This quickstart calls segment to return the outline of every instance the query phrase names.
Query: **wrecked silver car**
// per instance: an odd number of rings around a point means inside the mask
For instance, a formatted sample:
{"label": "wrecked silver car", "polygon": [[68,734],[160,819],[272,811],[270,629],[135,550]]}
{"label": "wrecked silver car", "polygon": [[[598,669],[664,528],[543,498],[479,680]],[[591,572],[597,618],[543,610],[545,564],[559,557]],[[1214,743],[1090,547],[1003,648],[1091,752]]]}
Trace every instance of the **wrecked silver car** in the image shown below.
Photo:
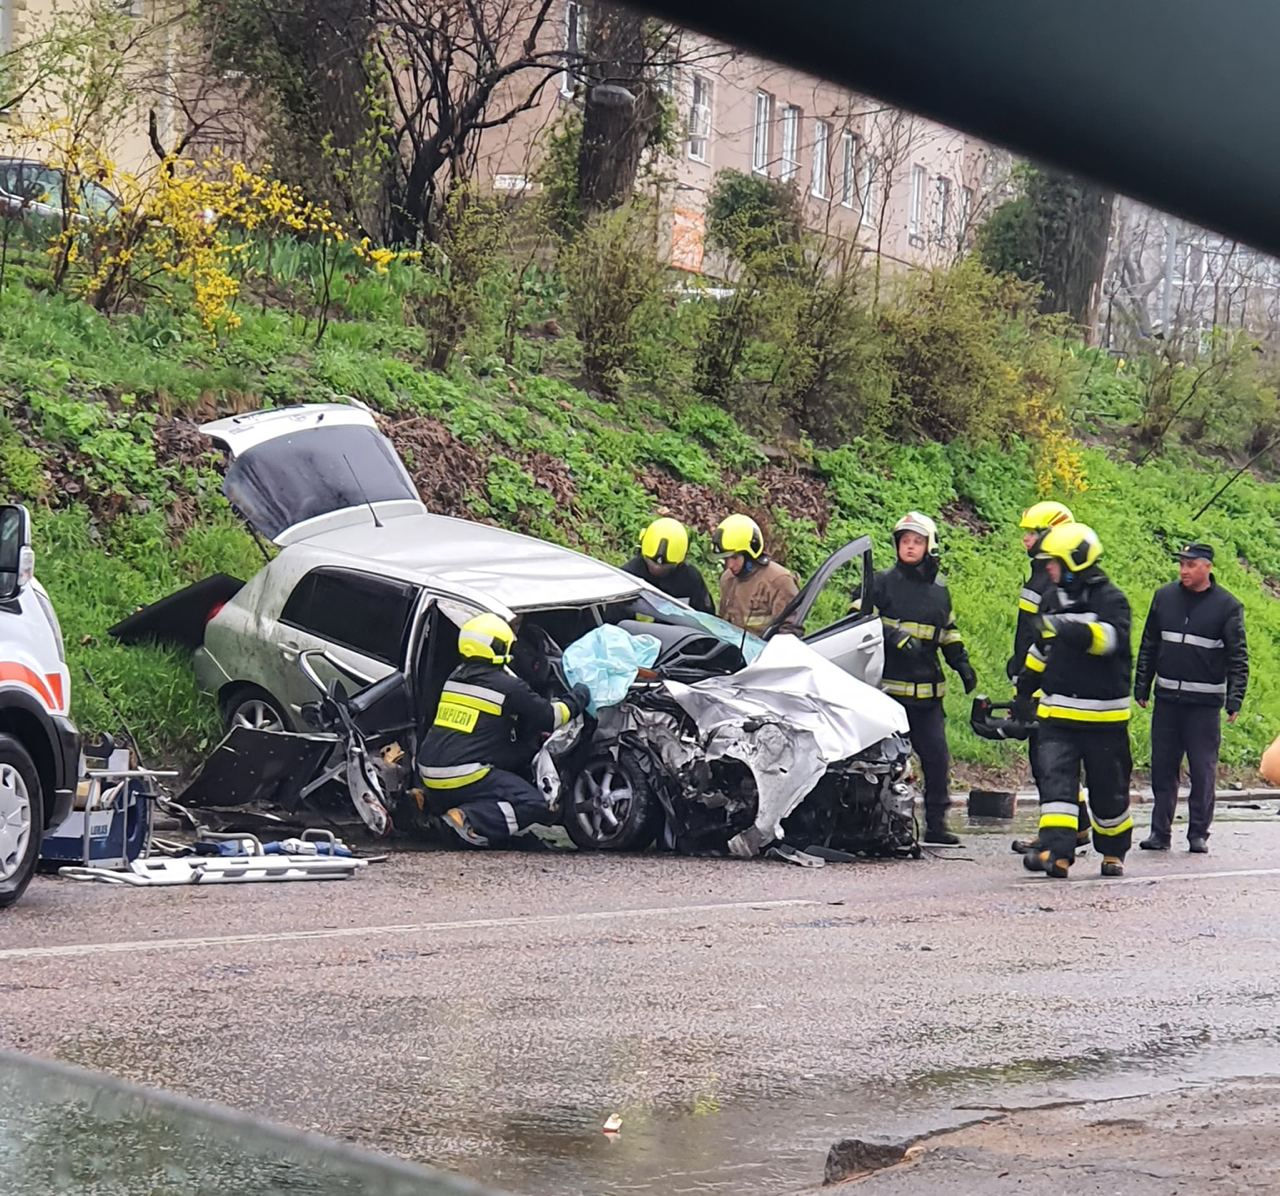
{"label": "wrecked silver car", "polygon": [[[564,691],[564,652],[602,628],[658,640],[652,666],[637,670],[618,699],[548,747],[544,790],[580,848],[638,850],[659,839],[678,850],[754,854],[778,841],[862,851],[908,852],[914,847],[903,711],[878,691],[883,649],[879,619],[850,612],[802,640],[769,632],[761,640],[669,598],[643,581],[574,551],[513,532],[428,513],[393,447],[359,405],[322,404],[253,413],[203,427],[230,455],[223,491],[256,533],[279,549],[250,581],[213,577],[140,611],[111,630],[124,641],[158,637],[191,645],[200,684],[215,696],[230,732],[187,797],[189,804],[270,806],[290,813],[342,793],[375,834],[412,826],[419,818],[413,761],[445,679],[457,664],[457,628],[475,614],[492,611],[520,629],[513,669],[547,697]],[[824,588],[839,587],[842,612],[872,577],[870,543],[864,536],[832,555],[778,620],[804,625]],[[232,803],[210,776],[236,775]],[[249,796],[245,779],[271,778]],[[284,739],[310,742],[310,751],[284,745]]]}

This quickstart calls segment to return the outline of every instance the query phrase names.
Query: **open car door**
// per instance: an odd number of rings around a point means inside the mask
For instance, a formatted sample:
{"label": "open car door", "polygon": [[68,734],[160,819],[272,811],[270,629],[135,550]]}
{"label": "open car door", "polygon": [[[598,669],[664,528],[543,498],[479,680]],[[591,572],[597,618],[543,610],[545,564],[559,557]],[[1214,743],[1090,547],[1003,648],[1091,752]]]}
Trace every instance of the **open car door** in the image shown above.
{"label": "open car door", "polygon": [[389,440],[378,429],[372,414],[361,406],[332,403],[304,405],[249,413],[202,425],[201,431],[228,450],[231,457],[222,490],[235,508],[260,535],[282,546],[360,522],[384,523],[395,518],[424,514],[425,508],[408,473]]}
{"label": "open car door", "polygon": [[883,674],[883,629],[879,617],[871,613],[870,589],[874,575],[871,538],[863,535],[839,549],[824,562],[765,633],[765,639],[771,638],[786,623],[798,623],[806,627],[804,639],[814,650],[858,679],[878,688]]}

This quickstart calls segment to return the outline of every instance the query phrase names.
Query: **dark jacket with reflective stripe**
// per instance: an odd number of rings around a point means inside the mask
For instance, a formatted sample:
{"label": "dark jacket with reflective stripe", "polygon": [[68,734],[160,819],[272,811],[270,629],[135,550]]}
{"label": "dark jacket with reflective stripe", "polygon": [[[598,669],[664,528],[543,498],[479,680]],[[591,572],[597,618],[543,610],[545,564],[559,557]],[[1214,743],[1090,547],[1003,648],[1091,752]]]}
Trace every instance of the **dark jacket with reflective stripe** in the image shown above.
{"label": "dark jacket with reflective stripe", "polygon": [[517,772],[527,767],[537,746],[536,737],[568,722],[568,709],[565,703],[545,700],[504,667],[469,660],[454,670],[443,687],[436,717],[420,748],[418,761],[420,769],[442,769],[465,765],[487,766]]}
{"label": "dark jacket with reflective stripe", "polygon": [[624,572],[645,580],[668,595],[686,602],[695,610],[709,614],[715,614],[715,608],[704,579],[696,567],[687,562],[675,566],[670,573],[660,577],[650,573],[643,557],[638,553],[622,566]]}
{"label": "dark jacket with reflective stripe", "polygon": [[1130,716],[1130,682],[1132,670],[1131,615],[1129,603],[1123,592],[1096,567],[1080,577],[1077,591],[1058,590],[1052,601],[1045,600],[1046,619],[1050,624],[1039,643],[1032,646],[1017,682],[1018,695],[1029,698],[1037,689],[1042,691],[1036,714],[1041,722],[1059,726],[1096,727],[1126,723]]}
{"label": "dark jacket with reflective stripe", "polygon": [[882,690],[906,703],[938,701],[945,692],[939,650],[953,670],[960,671],[970,667],[966,650],[953,616],[951,597],[944,578],[937,574],[937,560],[928,557],[917,566],[900,563],[875,575],[870,596],[874,612],[881,617],[885,634],[885,659]]}
{"label": "dark jacket with reflective stripe", "polygon": [[1013,654],[1007,664],[1007,675],[1011,680],[1016,678],[1022,669],[1028,652],[1040,637],[1040,615],[1045,596],[1055,587],[1048,573],[1046,560],[1034,554],[1031,558],[1031,575],[1020,592]]}
{"label": "dark jacket with reflective stripe", "polygon": [[1154,594],[1140,644],[1135,680],[1135,695],[1143,701],[1149,698],[1153,689],[1157,699],[1192,704],[1225,707],[1230,714],[1239,711],[1244,699],[1249,669],[1242,603],[1212,579],[1208,589],[1197,594],[1176,581],[1161,588]]}

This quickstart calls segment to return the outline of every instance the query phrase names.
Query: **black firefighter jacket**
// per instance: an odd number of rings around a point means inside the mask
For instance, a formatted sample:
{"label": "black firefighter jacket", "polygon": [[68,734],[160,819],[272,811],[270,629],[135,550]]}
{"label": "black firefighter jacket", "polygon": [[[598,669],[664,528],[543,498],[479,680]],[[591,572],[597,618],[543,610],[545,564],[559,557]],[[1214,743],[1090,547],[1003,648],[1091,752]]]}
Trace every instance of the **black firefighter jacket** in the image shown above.
{"label": "black firefighter jacket", "polygon": [[524,682],[502,666],[470,660],[454,670],[443,687],[435,719],[419,750],[419,768],[428,789],[460,788],[483,778],[493,768],[517,773],[527,767],[537,747],[537,736],[565,725],[573,715],[570,705],[563,701],[550,702],[535,693]]}
{"label": "black firefighter jacket", "polygon": [[1030,648],[1016,687],[1020,698],[1028,699],[1039,689],[1040,696],[1036,714],[1042,724],[1080,728],[1096,728],[1127,723],[1130,717],[1130,679],[1132,670],[1131,613],[1127,596],[1096,566],[1080,576],[1074,592],[1059,590],[1053,603],[1045,602],[1042,638]]}
{"label": "black firefighter jacket", "polygon": [[1045,602],[1046,597],[1055,587],[1049,576],[1046,559],[1037,555],[1031,555],[1031,575],[1019,594],[1014,649],[1007,665],[1007,675],[1013,681],[1023,668],[1029,648],[1040,638],[1040,614],[1049,612]]}
{"label": "black firefighter jacket", "polygon": [[938,652],[971,690],[976,682],[952,609],[951,597],[944,578],[937,574],[938,563],[928,556],[918,565],[897,564],[876,574],[870,593],[874,612],[880,616],[885,632],[885,662],[881,689],[904,703],[939,701],[946,691]]}
{"label": "black firefighter jacket", "polygon": [[1208,589],[1197,594],[1176,581],[1161,588],[1154,594],[1140,644],[1135,680],[1135,696],[1146,701],[1154,690],[1157,700],[1226,708],[1228,713],[1237,713],[1243,704],[1249,669],[1242,603],[1212,579]]}

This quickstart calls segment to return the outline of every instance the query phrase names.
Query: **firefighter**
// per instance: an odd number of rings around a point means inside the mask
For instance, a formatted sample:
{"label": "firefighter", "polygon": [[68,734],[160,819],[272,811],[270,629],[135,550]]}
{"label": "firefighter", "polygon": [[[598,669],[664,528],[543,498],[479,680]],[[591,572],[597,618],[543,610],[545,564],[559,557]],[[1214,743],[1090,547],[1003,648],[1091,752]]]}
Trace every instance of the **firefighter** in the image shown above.
{"label": "firefighter", "polygon": [[[719,584],[719,617],[744,630],[760,635],[776,622],[800,591],[793,573],[767,556],[762,532],[753,519],[741,514],[734,514],[723,520],[712,535],[713,552],[725,565]],[[802,627],[790,622],[781,627],[782,631],[797,635],[802,634]]]}
{"label": "firefighter", "polygon": [[881,688],[904,706],[908,717],[911,741],[923,771],[926,826],[925,843],[955,846],[960,840],[946,827],[949,802],[949,752],[945,731],[943,703],[945,684],[938,656],[940,650],[950,668],[961,678],[966,693],[972,693],[978,683],[953,615],[951,598],[944,578],[940,576],[936,525],[930,517],[910,511],[892,529],[898,558],[894,566],[875,575],[871,590],[872,611],[880,616],[885,632],[885,661]]}
{"label": "firefighter", "polygon": [[685,602],[695,610],[714,615],[715,609],[705,582],[699,570],[686,560],[689,546],[689,536],[686,528],[676,519],[663,517],[653,521],[642,535],[638,552],[622,567],[623,571],[646,580],[668,595]]}
{"label": "firefighter", "polygon": [[[1044,501],[1033,505],[1023,512],[1020,524],[1023,533],[1023,543],[1029,557],[1031,572],[1019,595],[1013,654],[1007,664],[1007,676],[1015,682],[1031,647],[1040,638],[1039,615],[1049,613],[1056,601],[1057,590],[1049,576],[1046,559],[1041,551],[1041,542],[1053,527],[1074,521],[1072,513],[1064,504],[1054,501]],[[1089,841],[1089,827],[1087,806],[1082,793],[1077,795],[1079,820],[1077,840],[1082,847]],[[1019,854],[1038,849],[1038,840],[1013,840],[1012,849]],[[1028,740],[1028,751],[1033,777],[1035,773],[1035,735],[1034,730]]]}
{"label": "firefighter", "polygon": [[1155,705],[1151,734],[1151,763],[1153,806],[1150,836],[1138,845],[1144,850],[1169,850],[1180,768],[1185,754],[1190,780],[1188,842],[1191,853],[1206,853],[1215,804],[1215,786],[1224,706],[1228,722],[1235,723],[1242,706],[1250,669],[1242,603],[1215,581],[1213,574],[1214,549],[1208,544],[1189,543],[1178,553],[1180,579],[1163,587],[1154,595],[1140,642],[1135,678],[1135,695],[1140,706],[1147,707],[1154,686]]}
{"label": "firefighter", "polygon": [[497,614],[485,613],[468,620],[459,631],[458,649],[463,660],[444,684],[433,725],[425,737],[417,759],[430,813],[437,815],[460,839],[473,846],[488,846],[511,837],[536,824],[549,824],[553,818],[545,797],[521,773],[527,770],[543,734],[556,730],[586,709],[590,696],[586,687],[578,684],[567,698],[553,702],[540,697],[506,667],[512,658],[516,633]]}
{"label": "firefighter", "polygon": [[1030,649],[1017,685],[1016,717],[1025,721],[1038,718],[1035,767],[1040,799],[1038,846],[1023,857],[1026,868],[1064,879],[1074,861],[1079,822],[1078,803],[1082,767],[1087,786],[1094,847],[1102,856],[1101,874],[1107,877],[1123,876],[1123,861],[1130,847],[1133,824],[1129,808],[1131,761],[1128,724],[1130,716],[1131,616],[1128,600],[1097,565],[1103,549],[1096,532],[1081,523],[1064,523],[1049,530],[1041,544],[1051,579],[1063,596],[1056,609],[1041,616],[1042,639]]}

